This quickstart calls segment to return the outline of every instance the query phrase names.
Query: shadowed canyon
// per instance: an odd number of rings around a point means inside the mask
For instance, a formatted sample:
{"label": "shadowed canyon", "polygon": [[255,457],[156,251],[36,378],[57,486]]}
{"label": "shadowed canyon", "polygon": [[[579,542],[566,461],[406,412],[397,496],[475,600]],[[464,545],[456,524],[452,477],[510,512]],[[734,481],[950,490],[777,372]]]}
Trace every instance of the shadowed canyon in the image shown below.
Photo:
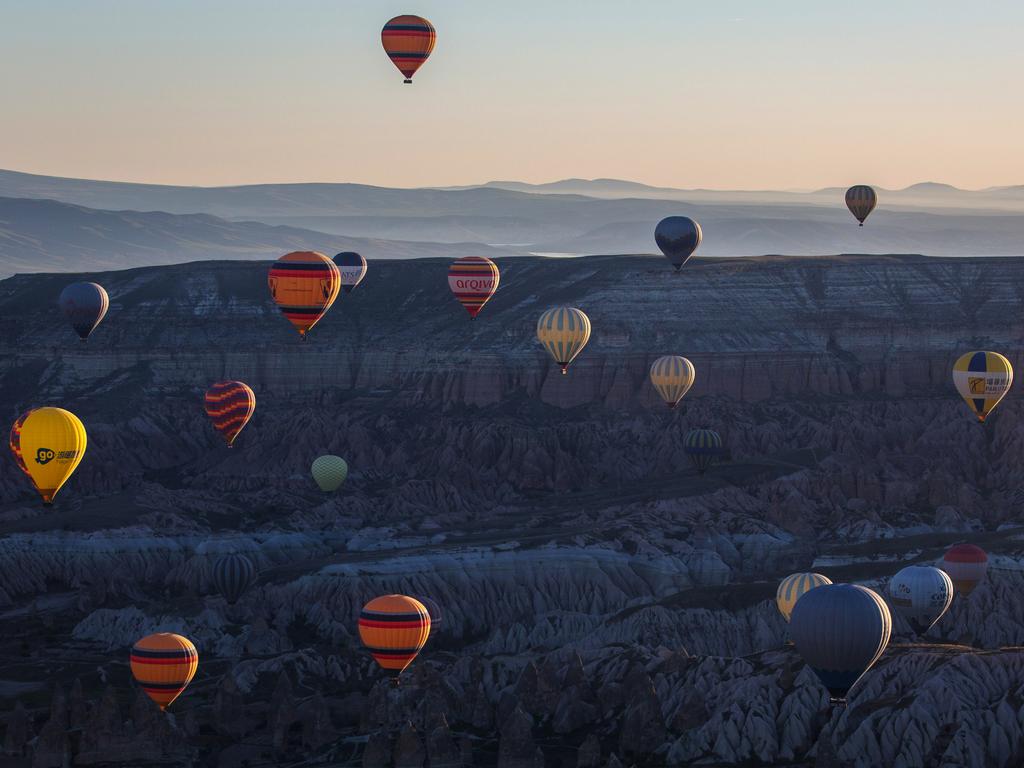
{"label": "shadowed canyon", "polygon": [[[501,288],[473,322],[446,289],[447,259],[372,261],[364,283],[336,303],[303,344],[268,296],[265,261],[212,261],[102,273],[17,275],[0,282],[0,405],[9,424],[28,407],[56,404],[76,412],[89,431],[86,457],[51,508],[44,508],[7,451],[0,460],[0,707],[3,765],[250,766],[292,765],[574,767],[662,765],[981,768],[1024,765],[1024,528],[1018,520],[1024,440],[1021,399],[1013,390],[982,427],[951,386],[952,361],[970,349],[996,349],[1020,366],[1024,322],[1024,258],[826,257],[697,258],[676,275],[660,257],[500,258]],[[949,545],[965,540],[989,551],[989,576],[921,639],[895,614],[891,647],[838,708],[792,648],[773,599],[779,578],[802,569],[884,590],[891,575],[908,563],[934,563]],[[429,597],[442,609],[435,632],[398,687],[392,687],[360,645],[355,622],[365,601],[387,591]],[[131,681],[127,652],[139,636],[161,630],[185,633],[199,648],[199,674],[166,716]],[[595,329],[587,347],[563,377],[533,337],[539,312],[564,302],[584,309]],[[202,411],[203,391],[221,378],[245,380],[256,392],[256,413],[231,450],[225,447]],[[73,279],[97,280],[110,294],[110,312],[86,344],[80,343],[54,304]],[[649,384],[648,367],[662,354],[686,355],[697,368],[696,384],[676,410],[668,410]],[[257,583],[233,606],[211,586],[211,561],[225,551],[246,552],[259,568]],[[682,451],[685,434],[700,425],[720,431],[729,459],[698,477]],[[340,491],[324,495],[308,476],[312,460],[324,452],[343,456],[352,470]]]}

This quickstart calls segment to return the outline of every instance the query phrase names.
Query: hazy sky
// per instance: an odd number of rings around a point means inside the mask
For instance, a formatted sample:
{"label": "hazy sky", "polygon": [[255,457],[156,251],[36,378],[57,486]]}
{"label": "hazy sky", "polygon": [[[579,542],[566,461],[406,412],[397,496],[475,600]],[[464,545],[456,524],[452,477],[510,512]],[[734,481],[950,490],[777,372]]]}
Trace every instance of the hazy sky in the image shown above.
{"label": "hazy sky", "polygon": [[[970,188],[1024,182],[1024,108],[1020,80],[1024,67],[1024,2],[926,0],[706,0],[414,0],[0,0],[0,167],[57,175],[203,185],[281,181],[347,181],[400,186],[460,184],[499,179],[546,181],[567,177],[616,177],[678,187],[807,188],[864,181],[893,188],[932,179]],[[435,23],[439,37],[434,54],[408,87],[384,54],[378,37],[383,21],[400,12],[420,13]]]}

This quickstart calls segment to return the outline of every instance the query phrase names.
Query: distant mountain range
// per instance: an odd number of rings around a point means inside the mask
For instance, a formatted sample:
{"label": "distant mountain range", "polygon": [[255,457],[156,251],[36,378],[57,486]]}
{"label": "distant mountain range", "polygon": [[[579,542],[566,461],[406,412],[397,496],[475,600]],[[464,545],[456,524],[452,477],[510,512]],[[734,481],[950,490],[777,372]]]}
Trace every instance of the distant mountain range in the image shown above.
{"label": "distant mountain range", "polygon": [[128,268],[200,260],[274,258],[290,250],[310,249],[332,254],[342,250],[356,250],[371,258],[404,258],[478,254],[507,255],[510,251],[474,245],[424,243],[348,237],[289,226],[274,226],[257,222],[235,222],[204,214],[181,215],[158,212],[112,211],[94,209],[48,200],[0,198],[0,278],[15,273],[58,271],[91,271]]}
{"label": "distant mountain range", "polygon": [[475,255],[654,253],[653,227],[667,215],[686,214],[700,221],[706,235],[698,256],[744,256],[766,254],[815,255],[842,253],[919,253],[939,256],[1024,254],[1024,186],[968,191],[936,183],[917,184],[902,190],[879,190],[880,204],[864,229],[858,228],[843,204],[843,189],[837,187],[810,192],[685,190],[653,187],[629,181],[572,179],[537,185],[515,182],[490,182],[476,187],[400,189],[354,184],[276,184],[227,187],[184,187],[48,177],[0,170],[0,276],[25,271],[97,270],[206,259],[270,258],[290,249],[309,248],[326,251],[357,250],[371,259]]}

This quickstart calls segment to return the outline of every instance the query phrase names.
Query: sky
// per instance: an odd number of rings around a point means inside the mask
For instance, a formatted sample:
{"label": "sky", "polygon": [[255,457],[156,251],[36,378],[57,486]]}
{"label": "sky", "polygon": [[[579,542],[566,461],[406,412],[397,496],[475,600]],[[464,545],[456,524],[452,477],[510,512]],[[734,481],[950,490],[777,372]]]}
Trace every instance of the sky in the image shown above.
{"label": "sky", "polygon": [[[324,181],[408,187],[471,184],[497,179],[543,182],[572,177],[610,177],[683,188],[807,189],[864,182],[892,188],[930,180],[971,188],[1024,183],[1024,109],[1019,79],[1024,67],[1024,2],[865,0],[849,4],[816,0],[515,0],[272,0],[0,0],[0,167],[49,175],[195,185]],[[438,30],[438,46],[409,87],[379,45],[381,25],[398,13],[417,13],[430,19]]]}

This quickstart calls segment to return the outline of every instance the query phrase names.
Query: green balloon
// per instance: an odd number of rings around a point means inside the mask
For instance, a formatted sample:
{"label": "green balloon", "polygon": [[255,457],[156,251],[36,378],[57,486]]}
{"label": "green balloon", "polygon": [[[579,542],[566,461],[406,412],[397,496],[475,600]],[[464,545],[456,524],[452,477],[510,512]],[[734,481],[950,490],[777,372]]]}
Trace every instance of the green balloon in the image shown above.
{"label": "green balloon", "polygon": [[311,468],[312,476],[322,491],[328,492],[337,490],[346,480],[348,472],[348,466],[344,459],[333,455],[325,455],[317,458],[313,463]]}

